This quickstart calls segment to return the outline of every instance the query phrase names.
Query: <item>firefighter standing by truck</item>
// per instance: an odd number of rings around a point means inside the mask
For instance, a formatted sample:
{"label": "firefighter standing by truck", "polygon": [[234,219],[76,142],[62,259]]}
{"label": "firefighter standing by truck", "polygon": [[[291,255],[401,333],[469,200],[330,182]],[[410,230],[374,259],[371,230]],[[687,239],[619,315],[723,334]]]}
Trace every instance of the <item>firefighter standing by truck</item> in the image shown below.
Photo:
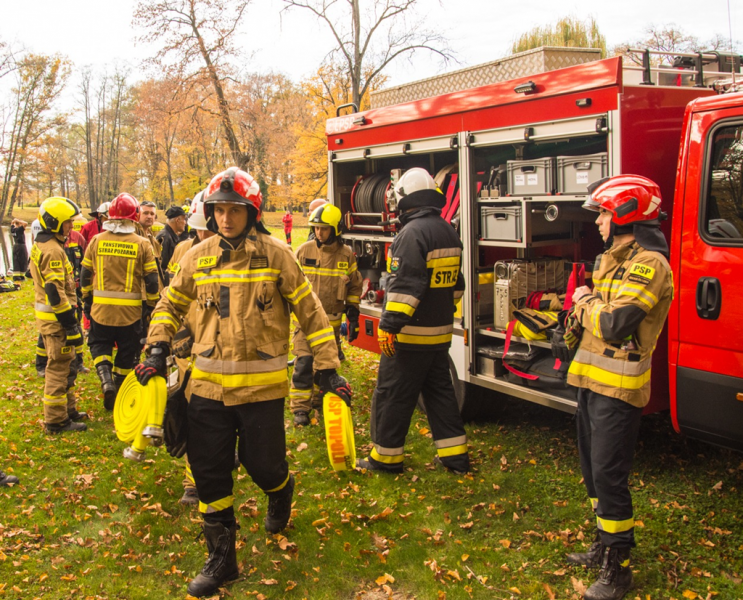
{"label": "firefighter standing by truck", "polygon": [[574,291],[575,308],[566,325],[566,333],[553,337],[553,352],[563,360],[571,359],[569,347],[578,344],[568,371],[568,383],[576,387],[578,404],[576,416],[581,470],[597,521],[595,539],[587,552],[569,554],[568,562],[601,568],[597,581],[584,593],[587,600],[619,600],[631,588],[630,549],[635,546],[633,508],[628,482],[642,412],[650,397],[650,379],[652,355],[673,299],[672,273],[667,261],[668,245],[658,226],[662,217],[660,188],[653,182],[637,175],[619,175],[589,186],[589,198],[582,206],[600,213],[596,222],[608,249],[598,257],[593,273],[594,291],[583,285]]}
{"label": "firefighter standing by truck", "polygon": [[139,380],[144,386],[152,375],[164,375],[172,341],[192,303],[197,303],[196,318],[189,322],[193,336],[187,450],[200,500],[199,509],[204,518],[203,530],[209,553],[202,571],[188,586],[188,594],[199,597],[211,595],[224,583],[239,576],[235,547],[237,526],[233,505],[233,485],[234,449],[237,441],[239,458],[253,480],[268,495],[268,509],[264,524],[266,531],[276,534],[287,525],[291,514],[294,480],[288,469],[284,424],[284,400],[288,392],[287,364],[291,310],[312,343],[321,389],[335,392],[350,402],[350,386],[336,371],[339,365],[333,329],[289,247],[271,237],[261,221],[262,198],[258,184],[247,172],[232,167],[214,177],[205,192],[207,225],[219,235],[198,244],[181,259],[177,275],[163,294],[153,314],[148,337],[148,358],[135,368]]}
{"label": "firefighter standing by truck", "polygon": [[72,219],[81,211],[69,198],[52,197],[45,200],[39,208],[39,220],[41,227],[31,251],[31,272],[34,283],[36,324],[43,341],[47,356],[44,391],[44,419],[46,431],[52,433],[67,431],[83,431],[88,428],[84,423],[78,422],[87,418],[87,414],[77,410],[74,386],[77,373],[75,366],[75,356],[83,347],[83,335],[75,314],[76,297],[73,270],[64,249],[64,243],[72,228]]}
{"label": "firefighter standing by truck", "polygon": [[[349,343],[357,338],[359,326],[359,307],[362,281],[352,249],[342,242],[339,229],[342,216],[338,208],[329,203],[318,208],[310,215],[309,223],[315,234],[315,239],[300,246],[296,252],[298,261],[329,318],[338,346],[340,360],[340,339],[339,334],[344,312],[347,319]],[[300,326],[296,326],[292,335],[293,352],[296,357],[290,392],[290,406],[293,413],[295,426],[305,426],[309,424],[309,413],[311,409],[320,407],[323,399],[313,394],[313,360],[311,345]]]}
{"label": "firefighter standing by truck", "polygon": [[[214,236],[215,232],[208,230],[204,209],[203,190],[195,196],[190,206],[188,218],[188,226],[196,233],[196,237],[179,243],[176,247],[168,267],[169,281],[173,280],[180,269],[180,262],[187,252],[202,241]],[[183,456],[186,462],[185,477],[183,481],[184,492],[179,503],[186,505],[198,505],[199,501],[198,491],[196,487],[187,454]],[[180,344],[188,349],[192,343],[190,320],[196,319],[195,311],[199,309],[197,303],[192,303],[186,316],[183,320],[183,325],[177,333],[176,338],[180,337]],[[179,356],[180,352],[175,350],[175,358],[178,369],[178,387],[182,385],[190,360],[190,351],[187,355]]]}
{"label": "firefighter standing by truck", "polygon": [[[135,224],[138,220],[139,202],[128,193],[121,193],[111,202],[108,221],[104,222],[104,231],[93,238],[86,251],[82,266],[81,281],[85,312],[91,323],[88,343],[101,384],[106,410],[113,410],[118,388],[137,362],[141,351],[143,298],[142,287],[146,289],[145,311],[150,311],[158,299],[158,281],[156,264],[151,245],[146,239],[136,234]],[[115,359],[112,354],[115,346],[117,350]]]}
{"label": "firefighter standing by truck", "polygon": [[380,360],[377,385],[372,401],[370,429],[373,447],[368,458],[357,463],[360,468],[397,473],[403,471],[404,443],[418,397],[422,392],[437,451],[434,461],[455,472],[461,473],[470,470],[466,436],[449,372],[448,351],[452,338],[455,302],[464,292],[464,280],[461,271],[462,244],[454,228],[440,216],[446,200],[428,172],[421,168],[412,168],[405,172],[394,187],[402,228],[389,249],[388,268],[390,275],[387,284],[384,310],[378,328],[378,340],[383,354]]}

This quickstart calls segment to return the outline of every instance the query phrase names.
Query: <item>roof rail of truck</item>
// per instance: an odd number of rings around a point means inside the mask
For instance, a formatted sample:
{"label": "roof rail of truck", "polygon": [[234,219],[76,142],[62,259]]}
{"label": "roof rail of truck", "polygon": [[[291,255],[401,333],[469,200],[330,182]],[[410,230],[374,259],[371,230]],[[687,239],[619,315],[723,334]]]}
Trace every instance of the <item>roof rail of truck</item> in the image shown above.
{"label": "roof rail of truck", "polygon": [[[743,59],[741,55],[716,51],[694,52],[662,51],[643,48],[628,48],[625,52],[624,70],[626,75],[624,79],[625,83],[638,83],[642,85],[658,85],[684,87],[700,87],[720,89],[729,86],[736,87],[736,74],[741,74],[741,66]],[[721,86],[724,81],[728,86]]]}

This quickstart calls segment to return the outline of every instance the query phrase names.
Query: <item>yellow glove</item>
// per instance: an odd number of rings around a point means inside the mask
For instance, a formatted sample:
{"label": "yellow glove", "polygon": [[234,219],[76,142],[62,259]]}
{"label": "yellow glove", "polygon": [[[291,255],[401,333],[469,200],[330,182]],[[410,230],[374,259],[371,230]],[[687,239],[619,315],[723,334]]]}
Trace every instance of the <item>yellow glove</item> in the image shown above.
{"label": "yellow glove", "polygon": [[385,331],[378,327],[378,342],[381,350],[386,356],[391,357],[395,355],[396,349],[395,351],[396,334]]}

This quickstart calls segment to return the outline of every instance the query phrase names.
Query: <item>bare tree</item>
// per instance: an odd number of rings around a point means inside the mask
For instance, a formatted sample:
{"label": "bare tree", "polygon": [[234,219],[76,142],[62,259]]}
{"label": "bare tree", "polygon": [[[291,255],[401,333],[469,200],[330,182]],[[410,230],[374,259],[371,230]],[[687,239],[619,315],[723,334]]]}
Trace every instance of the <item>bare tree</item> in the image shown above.
{"label": "bare tree", "polygon": [[250,0],[141,0],[135,12],[134,25],[144,29],[149,32],[141,37],[142,41],[161,40],[165,45],[157,52],[156,59],[161,65],[168,65],[168,58],[174,55],[178,72],[186,71],[196,63],[200,65],[198,71],[205,71],[215,93],[224,136],[235,164],[242,168],[246,167],[250,159],[249,153],[243,152],[234,128],[224,84],[227,66],[226,59],[237,55],[237,50],[233,43],[233,37]]}
{"label": "bare tree", "polygon": [[[441,34],[424,27],[423,20],[412,17],[419,0],[284,0],[284,9],[299,8],[309,10],[329,28],[338,46],[329,53],[327,60],[331,63],[340,60],[349,73],[351,81],[351,101],[358,106],[374,81],[393,60],[405,55],[409,57],[417,51],[424,50],[438,55],[446,62],[453,57],[446,38]],[[365,7],[360,6],[365,1]]]}

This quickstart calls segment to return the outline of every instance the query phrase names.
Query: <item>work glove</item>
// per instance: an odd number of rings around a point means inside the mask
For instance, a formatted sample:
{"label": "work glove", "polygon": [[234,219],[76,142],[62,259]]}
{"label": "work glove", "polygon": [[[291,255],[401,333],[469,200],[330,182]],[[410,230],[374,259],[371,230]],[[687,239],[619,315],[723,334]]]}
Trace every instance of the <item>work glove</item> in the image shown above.
{"label": "work glove", "polygon": [[142,320],[143,326],[146,332],[149,327],[151,316],[154,310],[154,307],[144,303],[142,305]]}
{"label": "work glove", "polygon": [[320,370],[315,373],[314,381],[319,387],[322,395],[328,392],[336,394],[351,408],[352,392],[351,387],[346,379],[338,374],[335,369],[326,369]]}
{"label": "work glove", "polygon": [[167,358],[170,353],[170,345],[164,342],[158,342],[148,348],[147,353],[147,357],[143,363],[139,364],[135,367],[135,374],[139,383],[144,387],[153,376],[158,376],[167,377]]}
{"label": "work glove", "polygon": [[395,347],[396,339],[396,334],[385,331],[378,327],[378,341],[380,348],[385,355],[389,357],[393,357],[396,351]]}
{"label": "work glove", "polygon": [[347,325],[347,338],[349,343],[351,343],[358,338],[359,332],[359,309],[354,306],[350,306],[346,309]]}
{"label": "work glove", "polygon": [[551,340],[551,348],[553,356],[564,363],[570,363],[574,358],[580,338],[581,331],[576,330],[575,326],[581,327],[573,317],[573,322],[569,324],[571,318],[572,312],[564,311],[558,315],[558,324],[554,327]]}
{"label": "work glove", "polygon": [[74,346],[76,349],[82,349],[83,345],[83,334],[82,330],[79,325],[73,325],[75,326],[65,328],[66,336],[66,345]]}
{"label": "work glove", "polygon": [[92,301],[92,297],[89,296],[83,300],[83,313],[88,320],[92,319],[91,318]]}

